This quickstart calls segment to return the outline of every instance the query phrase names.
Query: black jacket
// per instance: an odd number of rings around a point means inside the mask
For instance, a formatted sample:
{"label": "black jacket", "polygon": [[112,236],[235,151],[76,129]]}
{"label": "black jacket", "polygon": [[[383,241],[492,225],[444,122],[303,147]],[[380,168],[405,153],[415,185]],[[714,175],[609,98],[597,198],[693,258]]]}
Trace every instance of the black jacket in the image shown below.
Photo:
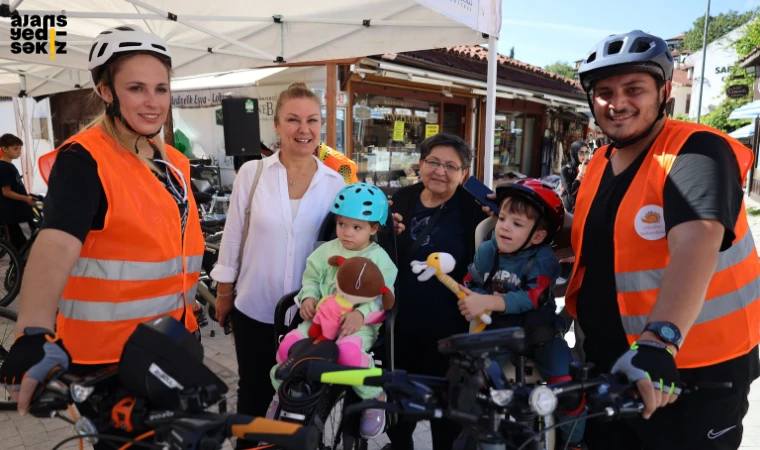
{"label": "black jacket", "polygon": [[[406,227],[403,233],[397,237],[397,262],[402,265],[410,263],[406,252],[412,245],[410,223],[414,213],[417,202],[424,188],[422,182],[400,189],[392,197],[393,204],[391,208],[393,212],[401,214],[403,223]],[[476,226],[487,217],[480,204],[459,185],[455,194],[459,201],[460,210],[464,213],[462,219],[467,235],[471,238],[467,241],[468,249],[468,264],[473,261],[476,250],[474,239]]]}

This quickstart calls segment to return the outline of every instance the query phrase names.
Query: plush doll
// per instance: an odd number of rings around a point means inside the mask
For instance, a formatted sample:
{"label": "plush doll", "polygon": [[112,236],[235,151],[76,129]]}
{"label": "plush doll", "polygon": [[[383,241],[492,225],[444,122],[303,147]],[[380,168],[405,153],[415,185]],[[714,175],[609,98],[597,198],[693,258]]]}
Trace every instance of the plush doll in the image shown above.
{"label": "plush doll", "polygon": [[[316,313],[313,319],[313,323],[309,330],[309,337],[313,339],[322,339],[335,340],[338,336],[341,328],[340,321],[341,316],[352,311],[356,305],[367,302],[374,301],[378,296],[382,296],[382,302],[384,310],[390,310],[393,306],[395,299],[391,291],[385,286],[382,272],[371,260],[361,257],[345,258],[338,256],[333,256],[327,261],[331,266],[338,267],[336,279],[336,293],[321,299],[317,305]],[[369,323],[365,317],[365,324]]]}

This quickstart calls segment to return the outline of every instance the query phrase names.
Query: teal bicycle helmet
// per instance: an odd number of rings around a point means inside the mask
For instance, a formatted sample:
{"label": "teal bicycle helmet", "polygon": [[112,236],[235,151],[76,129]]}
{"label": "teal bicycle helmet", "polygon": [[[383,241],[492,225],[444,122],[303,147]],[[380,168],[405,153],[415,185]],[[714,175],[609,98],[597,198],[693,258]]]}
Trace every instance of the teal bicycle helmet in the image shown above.
{"label": "teal bicycle helmet", "polygon": [[344,187],[336,196],[331,212],[337,215],[357,220],[361,220],[371,222],[378,222],[382,225],[386,223],[388,212],[388,202],[385,194],[377,187],[368,183],[359,182]]}

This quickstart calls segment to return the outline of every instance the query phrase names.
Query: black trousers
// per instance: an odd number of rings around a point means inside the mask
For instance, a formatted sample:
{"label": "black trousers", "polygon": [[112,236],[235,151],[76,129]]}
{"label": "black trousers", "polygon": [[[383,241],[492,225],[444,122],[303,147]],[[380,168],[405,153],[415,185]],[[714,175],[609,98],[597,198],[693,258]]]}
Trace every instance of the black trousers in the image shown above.
{"label": "black trousers", "polygon": [[[9,240],[12,246],[20,253],[23,246],[27,243],[27,238],[24,233],[21,227],[21,224],[17,223],[15,224],[6,224],[8,231],[9,236]],[[30,221],[29,225],[32,231],[37,227]]]}
{"label": "black trousers", "polygon": [[[411,374],[425,375],[442,377],[447,374],[449,358],[439,353],[437,349],[437,341],[426,338],[422,341],[419,336],[411,336],[396,333],[395,359],[396,368],[405,370]],[[440,419],[430,421],[433,447],[434,450],[451,450],[454,442],[461,432],[461,426],[454,422],[447,419]],[[394,450],[414,450],[413,434],[417,426],[416,422],[405,421],[400,418],[398,424],[387,432],[388,437],[392,444]],[[409,342],[414,342],[414,345],[408,345]]]}
{"label": "black trousers", "polygon": [[656,411],[649,420],[638,418],[624,421],[602,422],[592,419],[586,423],[584,440],[590,450],[689,450],[693,449],[708,450],[737,450],[741,445],[743,430],[742,421],[749,408],[749,384],[728,390],[700,391],[683,396],[674,403]]}
{"label": "black trousers", "polygon": [[[247,316],[236,308],[231,312],[239,376],[237,412],[241,414],[264,417],[275,392],[271,383],[269,372],[276,363],[275,352],[274,325],[260,322]],[[241,449],[253,447],[257,444],[239,440],[236,449]]]}

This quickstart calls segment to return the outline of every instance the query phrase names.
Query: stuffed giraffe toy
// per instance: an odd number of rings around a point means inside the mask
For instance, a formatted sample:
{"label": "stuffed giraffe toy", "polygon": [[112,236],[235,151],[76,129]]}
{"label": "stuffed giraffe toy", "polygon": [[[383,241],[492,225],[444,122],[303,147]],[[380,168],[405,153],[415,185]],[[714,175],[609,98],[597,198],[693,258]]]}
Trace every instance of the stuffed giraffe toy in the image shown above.
{"label": "stuffed giraffe toy", "polygon": [[[426,281],[434,276],[450,290],[456,295],[458,299],[462,299],[467,296],[460,288],[458,283],[447,274],[455,269],[456,260],[450,254],[441,252],[430,254],[425,262],[419,261],[411,261],[412,271],[418,275],[418,281]],[[491,323],[490,310],[479,317],[475,326],[472,330],[473,333],[478,333],[484,330],[487,325]]]}

